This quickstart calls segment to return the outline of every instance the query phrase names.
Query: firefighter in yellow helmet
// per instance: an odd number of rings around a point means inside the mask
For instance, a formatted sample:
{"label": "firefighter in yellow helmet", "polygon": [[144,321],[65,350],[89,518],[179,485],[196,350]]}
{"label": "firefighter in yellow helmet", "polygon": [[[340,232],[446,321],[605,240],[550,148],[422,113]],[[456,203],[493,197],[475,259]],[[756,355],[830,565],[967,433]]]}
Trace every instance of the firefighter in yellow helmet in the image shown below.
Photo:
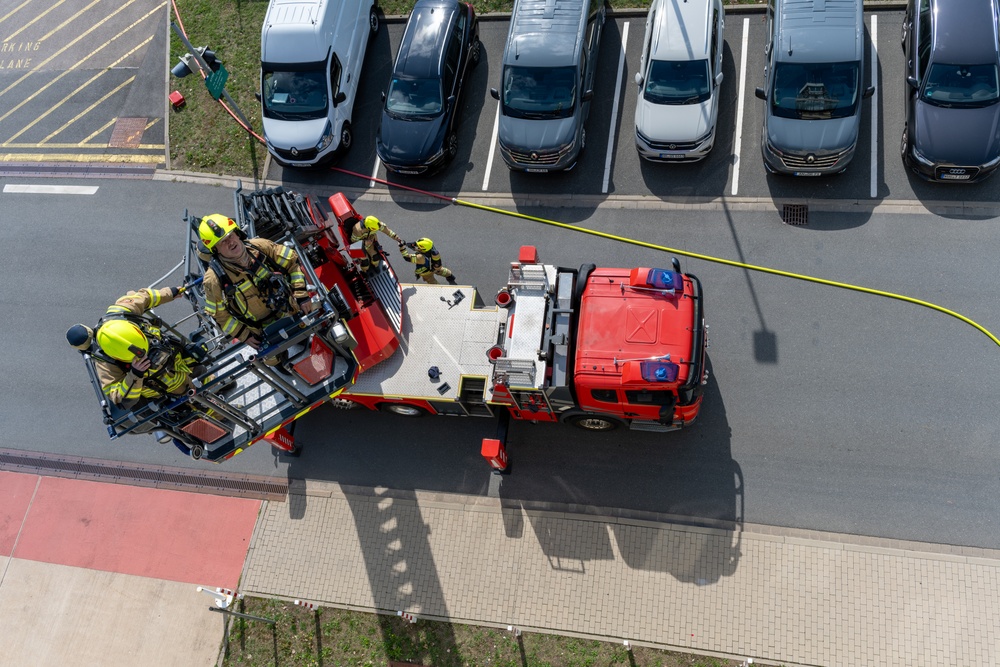
{"label": "firefighter in yellow helmet", "polygon": [[361,269],[366,272],[380,268],[381,259],[379,253],[380,249],[377,239],[377,235],[380,231],[401,245],[405,242],[402,239],[375,216],[367,216],[363,219],[359,219],[351,228],[349,242],[353,244],[362,241],[365,255],[359,262]]}
{"label": "firefighter in yellow helmet", "polygon": [[306,289],[306,282],[296,251],[263,238],[247,239],[234,220],[220,214],[213,214],[203,217],[199,226],[199,237],[212,256],[203,280],[207,314],[211,316],[226,335],[256,348],[262,344],[264,328],[285,316],[310,312],[314,306]]}
{"label": "firefighter in yellow helmet", "polygon": [[455,277],[449,269],[443,266],[440,254],[434,245],[432,240],[428,238],[421,238],[412,244],[400,244],[400,251],[405,260],[414,264],[416,277],[423,279],[426,283],[437,284],[436,275],[444,277],[448,283],[453,285],[457,284]]}
{"label": "firefighter in yellow helmet", "polygon": [[183,395],[191,386],[191,375],[197,364],[196,358],[185,349],[184,343],[163,331],[156,321],[143,316],[148,309],[173,301],[183,290],[182,286],[161,289],[146,288],[129,292],[109,307],[95,331],[81,324],[75,325],[67,332],[67,339],[71,346],[82,351],[90,351],[95,359],[95,369],[104,394],[111,403],[124,409],[131,409],[144,400],[169,395]]}

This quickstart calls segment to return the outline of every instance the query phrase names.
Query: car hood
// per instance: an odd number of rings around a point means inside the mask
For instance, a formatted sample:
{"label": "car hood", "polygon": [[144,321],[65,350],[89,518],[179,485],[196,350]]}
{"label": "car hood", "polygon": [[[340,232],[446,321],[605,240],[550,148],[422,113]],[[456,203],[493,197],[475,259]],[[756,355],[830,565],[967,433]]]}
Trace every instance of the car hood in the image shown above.
{"label": "car hood", "polygon": [[515,150],[527,152],[537,150],[551,150],[574,141],[578,122],[575,116],[558,119],[524,119],[501,115],[499,121],[498,135],[501,142],[507,147]]}
{"label": "car hood", "polygon": [[690,142],[703,136],[712,128],[715,105],[715,97],[705,102],[698,104],[677,105],[653,104],[640,97],[635,114],[635,123],[638,130],[646,137],[654,141]]}
{"label": "car hood", "polygon": [[995,158],[1000,152],[1000,137],[997,130],[1000,125],[1000,103],[977,109],[943,108],[918,101],[915,108],[913,143],[922,155],[931,161],[966,165],[981,165]]}
{"label": "car hood", "polygon": [[860,117],[856,115],[851,117],[819,120],[802,120],[771,116],[767,118],[767,134],[770,141],[778,150],[836,152],[845,150],[853,146],[857,140],[860,124]]}
{"label": "car hood", "polygon": [[447,115],[443,114],[428,120],[417,120],[413,121],[396,118],[383,111],[377,138],[377,150],[380,158],[394,165],[413,164],[421,163],[443,146],[443,129]]}
{"label": "car hood", "polygon": [[329,118],[324,117],[316,119],[289,121],[267,118],[263,118],[263,129],[269,143],[274,147],[286,150],[293,148],[300,149],[314,149],[319,142],[328,123]]}

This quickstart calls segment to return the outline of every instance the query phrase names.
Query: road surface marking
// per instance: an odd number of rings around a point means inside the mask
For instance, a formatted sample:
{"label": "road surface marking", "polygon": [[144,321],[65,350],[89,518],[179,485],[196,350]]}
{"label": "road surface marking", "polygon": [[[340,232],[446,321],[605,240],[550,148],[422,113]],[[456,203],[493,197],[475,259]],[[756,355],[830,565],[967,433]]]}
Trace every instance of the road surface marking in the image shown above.
{"label": "road surface marking", "polygon": [[606,194],[608,192],[611,167],[615,146],[615,141],[617,126],[617,120],[623,75],[623,71],[625,64],[625,58],[629,27],[629,22],[626,21],[623,28],[621,42],[621,50],[611,120],[603,181],[602,192]]}
{"label": "road surface marking", "polygon": [[497,108],[490,147],[482,188],[483,192],[488,190],[492,164],[494,159],[495,149],[498,139],[498,132],[500,109],[500,103],[498,100],[497,104]]}
{"label": "road surface marking", "polygon": [[749,18],[745,16],[743,24],[743,36],[741,48],[741,61],[738,91],[737,121],[735,135],[733,165],[733,180],[731,194],[736,196],[738,189],[740,166],[740,158],[742,142],[742,132],[744,109],[747,63],[749,23]]}
{"label": "road surface marking", "polygon": [[10,193],[41,194],[66,194],[89,195],[95,194],[98,190],[98,186],[69,186],[47,185],[20,185],[8,184],[4,186],[3,193]]}
{"label": "road surface marking", "polygon": [[136,77],[134,75],[123,82],[97,100],[70,120],[40,141],[39,145],[44,144],[51,139],[63,131],[109,98],[134,81]]}
{"label": "road surface marking", "polygon": [[871,40],[871,85],[875,88],[875,92],[871,98],[871,164],[870,187],[870,197],[875,198],[878,192],[878,171],[879,163],[878,140],[878,63],[877,40],[877,16],[873,14],[871,18],[871,26],[870,30]]}

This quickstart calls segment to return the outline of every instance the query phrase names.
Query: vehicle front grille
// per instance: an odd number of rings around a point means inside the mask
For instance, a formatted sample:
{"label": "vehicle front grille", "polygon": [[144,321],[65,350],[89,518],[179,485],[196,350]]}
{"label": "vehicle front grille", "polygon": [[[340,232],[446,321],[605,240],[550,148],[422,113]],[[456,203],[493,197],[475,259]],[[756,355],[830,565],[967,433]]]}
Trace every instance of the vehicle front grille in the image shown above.
{"label": "vehicle front grille", "polygon": [[701,145],[704,140],[688,142],[668,142],[654,141],[650,139],[643,134],[639,133],[640,138],[652,149],[662,151],[690,151],[695,149]]}
{"label": "vehicle front grille", "polygon": [[823,155],[808,154],[813,156],[813,161],[810,162],[807,155],[802,155],[782,154],[780,157],[786,168],[793,170],[825,170],[833,168],[847,152]]}
{"label": "vehicle front grille", "polygon": [[940,166],[935,169],[935,178],[938,180],[948,181],[953,180],[963,181],[964,180],[973,180],[978,176],[980,169],[976,167],[946,166]]}
{"label": "vehicle front grille", "polygon": [[274,153],[280,158],[287,161],[310,161],[316,159],[318,152],[315,148],[303,149],[293,149],[297,152],[294,154],[289,150],[273,148]]}
{"label": "vehicle front grille", "polygon": [[509,152],[512,159],[518,163],[528,165],[552,165],[556,164],[569,153],[571,146],[559,151],[552,152],[532,151],[527,152],[513,151]]}

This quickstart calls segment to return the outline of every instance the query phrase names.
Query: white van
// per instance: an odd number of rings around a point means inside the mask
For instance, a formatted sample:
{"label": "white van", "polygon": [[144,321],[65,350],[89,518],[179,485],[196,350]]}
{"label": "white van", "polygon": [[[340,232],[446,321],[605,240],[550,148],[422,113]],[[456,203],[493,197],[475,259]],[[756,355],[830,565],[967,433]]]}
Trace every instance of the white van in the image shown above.
{"label": "white van", "polygon": [[271,0],[263,24],[261,38],[261,94],[263,129],[269,152],[282,165],[292,167],[312,167],[327,161],[339,150],[348,150],[353,140],[351,128],[352,111],[368,41],[379,29],[379,20],[375,0]]}

